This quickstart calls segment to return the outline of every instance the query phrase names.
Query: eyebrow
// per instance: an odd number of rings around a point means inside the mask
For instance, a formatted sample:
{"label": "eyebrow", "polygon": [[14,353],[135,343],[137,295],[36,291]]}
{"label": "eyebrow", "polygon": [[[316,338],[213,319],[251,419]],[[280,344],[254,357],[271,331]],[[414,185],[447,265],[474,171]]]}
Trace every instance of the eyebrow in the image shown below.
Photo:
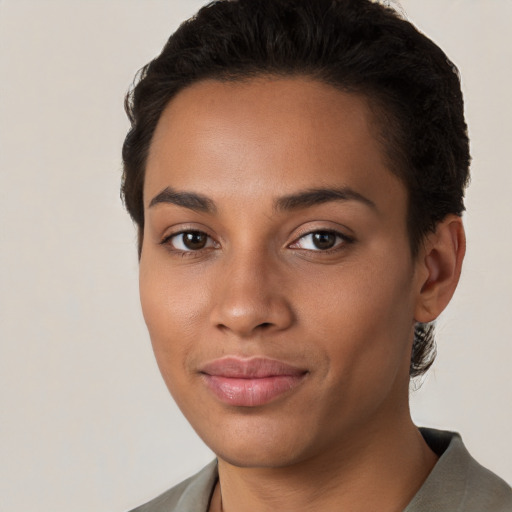
{"label": "eyebrow", "polygon": [[212,200],[200,194],[189,192],[178,192],[169,187],[167,187],[154,197],[149,204],[149,208],[153,207],[158,204],[172,204],[196,211],[208,213],[214,213],[216,210],[216,206]]}
{"label": "eyebrow", "polygon": [[306,208],[333,201],[348,201],[353,200],[364,204],[372,209],[377,210],[375,203],[359,193],[348,187],[342,187],[338,188],[327,188],[309,189],[305,191],[285,196],[276,200],[273,208],[277,211],[288,211]]}
{"label": "eyebrow", "polygon": [[[310,207],[333,201],[357,201],[377,211],[375,203],[359,193],[348,187],[342,187],[340,188],[326,188],[310,189],[278,198],[274,202],[274,210],[280,212],[296,210]],[[207,213],[215,213],[217,210],[215,203],[210,199],[203,195],[191,192],[178,192],[169,187],[167,187],[152,199],[149,205],[150,208],[158,204],[172,204],[196,211]]]}

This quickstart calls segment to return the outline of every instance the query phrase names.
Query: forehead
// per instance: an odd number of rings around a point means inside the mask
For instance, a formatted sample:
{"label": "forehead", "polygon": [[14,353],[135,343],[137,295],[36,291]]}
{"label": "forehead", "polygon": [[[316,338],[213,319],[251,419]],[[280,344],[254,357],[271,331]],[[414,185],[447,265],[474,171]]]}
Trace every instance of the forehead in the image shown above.
{"label": "forehead", "polygon": [[405,201],[405,191],[395,175],[390,172],[384,149],[376,136],[378,129],[375,118],[364,96],[343,92],[329,85],[307,78],[262,78],[231,82],[211,80],[199,82],[183,90],[168,104],[159,121],[149,151],[144,191],[145,205],[163,188],[167,186],[184,190],[190,189],[220,199],[236,193],[237,197],[269,197],[294,192],[298,189],[339,186],[355,188],[357,192],[372,196],[392,189]]}

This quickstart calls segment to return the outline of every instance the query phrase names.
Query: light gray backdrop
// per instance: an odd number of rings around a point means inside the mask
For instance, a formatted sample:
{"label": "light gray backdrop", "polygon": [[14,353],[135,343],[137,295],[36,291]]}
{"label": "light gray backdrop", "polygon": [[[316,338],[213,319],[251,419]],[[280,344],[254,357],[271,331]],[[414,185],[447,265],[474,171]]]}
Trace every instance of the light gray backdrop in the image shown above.
{"label": "light gray backdrop", "polygon": [[[27,512],[121,512],[144,501],[203,466],[212,456],[181,417],[160,379],[139,309],[135,232],[119,201],[120,149],[128,125],[122,109],[123,96],[136,70],[157,54],[170,33],[202,4],[202,0],[0,0],[0,462],[0,512],[13,510]],[[512,482],[510,439],[512,412],[510,319],[512,315],[511,157],[512,5],[511,0],[405,0],[401,3],[412,21],[441,45],[461,69],[472,141],[473,177],[467,200],[468,253],[460,289],[439,324],[439,358],[420,391],[413,393],[413,412],[418,424],[459,430],[476,459]]]}

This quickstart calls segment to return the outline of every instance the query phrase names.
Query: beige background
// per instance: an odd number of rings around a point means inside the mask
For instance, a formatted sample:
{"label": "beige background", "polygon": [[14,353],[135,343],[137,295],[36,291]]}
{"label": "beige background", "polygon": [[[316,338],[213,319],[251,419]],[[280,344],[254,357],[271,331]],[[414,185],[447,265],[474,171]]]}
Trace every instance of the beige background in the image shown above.
{"label": "beige background", "polygon": [[[136,70],[158,52],[169,34],[203,2],[199,0],[82,0],[0,0],[0,428],[0,511],[45,512],[122,511],[144,501],[201,467],[212,457],[181,416],[161,382],[138,305],[135,232],[119,201],[120,148],[128,125],[122,109],[123,96]],[[440,44],[459,66],[463,79],[473,156],[473,182],[467,197],[468,254],[460,289],[439,324],[439,358],[420,391],[413,393],[413,414],[419,424],[459,430],[476,458],[512,483],[510,436],[512,398],[510,320],[512,313],[511,159],[512,7],[510,0],[404,0],[402,4],[413,22]]]}

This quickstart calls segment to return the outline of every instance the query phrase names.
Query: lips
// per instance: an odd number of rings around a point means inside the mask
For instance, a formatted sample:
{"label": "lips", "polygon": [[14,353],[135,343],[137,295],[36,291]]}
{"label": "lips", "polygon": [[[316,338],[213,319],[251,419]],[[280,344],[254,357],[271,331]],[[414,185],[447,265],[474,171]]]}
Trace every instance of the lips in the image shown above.
{"label": "lips", "polygon": [[285,394],[289,393],[302,383],[307,371],[274,359],[260,358],[243,359],[235,357],[225,357],[205,364],[200,371],[207,388],[222,402],[233,406],[254,407],[263,405],[272,401]]}

